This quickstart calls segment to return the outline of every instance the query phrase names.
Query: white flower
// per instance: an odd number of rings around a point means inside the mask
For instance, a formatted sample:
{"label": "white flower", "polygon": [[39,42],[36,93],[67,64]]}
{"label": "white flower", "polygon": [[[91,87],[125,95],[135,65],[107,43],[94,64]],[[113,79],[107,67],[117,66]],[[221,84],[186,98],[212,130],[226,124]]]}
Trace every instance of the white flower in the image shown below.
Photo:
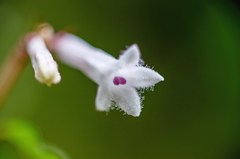
{"label": "white flower", "polygon": [[60,73],[58,72],[58,68],[57,64],[54,60],[51,54],[47,48],[42,37],[38,35],[34,35],[34,36],[29,38],[27,41],[26,45],[27,53],[29,54],[32,64],[35,73],[35,77],[40,83],[44,83],[50,86],[50,85],[59,83],[61,79]]}
{"label": "white flower", "polygon": [[164,81],[163,77],[156,72],[149,68],[144,67],[139,65],[140,55],[139,49],[137,45],[133,45],[126,50],[119,58],[118,60],[113,57],[102,50],[94,47],[87,43],[81,39],[73,35],[69,34],[64,34],[56,37],[54,44],[54,48],[60,60],[68,64],[73,67],[82,71],[90,78],[98,84],[99,86],[96,99],[96,109],[100,111],[109,111],[109,110],[113,103],[120,108],[125,112],[130,115],[135,116],[139,116],[141,111],[141,100],[138,93],[135,89],[151,87],[160,81]]}

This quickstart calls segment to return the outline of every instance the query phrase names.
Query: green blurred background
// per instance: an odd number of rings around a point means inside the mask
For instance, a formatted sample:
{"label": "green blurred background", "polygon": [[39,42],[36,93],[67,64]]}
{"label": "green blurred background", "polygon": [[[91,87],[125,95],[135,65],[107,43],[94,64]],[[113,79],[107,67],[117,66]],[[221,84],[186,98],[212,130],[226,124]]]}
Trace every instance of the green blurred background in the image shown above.
{"label": "green blurred background", "polygon": [[[92,44],[103,49],[117,58],[121,50],[133,43],[137,43],[140,47],[144,61],[165,77],[165,81],[157,84],[153,92],[146,92],[143,111],[139,118],[124,115],[116,110],[107,114],[95,111],[95,99],[97,86],[80,72],[64,65],[59,63],[62,80],[61,84],[49,88],[38,83],[34,78],[33,71],[29,63],[10,95],[0,116],[1,120],[12,119],[20,119],[29,122],[38,129],[42,138],[47,142],[55,145],[60,148],[73,159],[210,159],[240,159],[239,112],[239,84],[240,76],[239,72],[240,30],[239,16],[240,5],[230,0],[226,1],[160,0],[60,0],[56,1],[46,0],[1,0],[0,5],[0,58],[2,62],[19,38],[39,23],[47,21],[54,26],[57,30],[66,29],[80,36]],[[5,142],[0,142],[0,159],[15,159],[18,155],[14,146]]]}

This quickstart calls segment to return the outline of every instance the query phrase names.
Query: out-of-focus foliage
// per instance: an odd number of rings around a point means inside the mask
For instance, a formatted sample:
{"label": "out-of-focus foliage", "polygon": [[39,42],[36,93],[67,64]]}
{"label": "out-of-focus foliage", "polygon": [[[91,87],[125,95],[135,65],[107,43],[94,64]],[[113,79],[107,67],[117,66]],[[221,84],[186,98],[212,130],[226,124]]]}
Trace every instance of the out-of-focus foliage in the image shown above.
{"label": "out-of-focus foliage", "polygon": [[[9,121],[2,121],[0,125],[0,131],[1,129],[0,138],[0,144],[2,145],[7,144],[11,144],[12,148],[15,148],[15,152],[19,154],[17,158],[22,159],[20,158],[26,159],[24,158],[39,159],[67,159],[67,156],[60,150],[43,142],[39,135],[39,133],[29,124],[25,122],[17,120],[11,120]],[[7,159],[12,156],[12,153],[7,153],[7,151],[3,149],[3,151],[1,148],[0,153],[0,158],[5,158]]]}
{"label": "out-of-focus foliage", "polygon": [[[0,2],[0,58],[1,62],[20,36],[40,22],[46,21],[50,23],[57,29],[65,29],[74,33],[85,39],[95,46],[99,47],[116,56],[128,45],[136,42],[140,47],[143,59],[157,71],[165,77],[165,81],[156,86],[154,92],[145,93],[144,109],[140,117],[136,118],[125,116],[116,111],[112,111],[108,114],[100,113],[95,111],[94,105],[97,86],[82,74],[64,65],[60,64],[59,68],[62,75],[62,81],[59,85],[49,88],[36,82],[33,75],[33,70],[29,64],[11,94],[3,110],[0,114],[0,118],[22,118],[28,120],[37,125],[42,131],[45,139],[59,146],[74,159],[84,158],[93,159],[156,159],[160,158],[173,159],[238,159],[240,154],[239,117],[239,86],[240,76],[239,71],[240,33],[239,14],[240,8],[232,1],[223,1],[161,0],[118,0],[114,1],[86,0],[60,0],[56,1],[46,0],[6,0]],[[1,150],[8,152],[9,158],[15,158],[17,154],[12,146],[3,142],[0,146]]]}

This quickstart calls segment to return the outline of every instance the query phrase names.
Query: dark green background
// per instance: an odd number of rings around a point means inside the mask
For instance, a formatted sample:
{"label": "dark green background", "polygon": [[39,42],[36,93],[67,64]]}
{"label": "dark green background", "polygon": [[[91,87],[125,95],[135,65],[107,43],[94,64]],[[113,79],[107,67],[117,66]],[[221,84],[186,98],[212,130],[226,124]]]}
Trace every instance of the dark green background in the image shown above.
{"label": "dark green background", "polygon": [[73,159],[209,159],[238,159],[240,154],[239,127],[239,116],[240,112],[239,105],[239,62],[240,40],[239,9],[233,1],[153,0],[63,0],[54,1],[46,0],[37,1],[33,0],[6,0],[0,2],[0,57],[1,62],[21,35],[32,29],[36,24],[48,21],[58,30],[64,29],[74,33],[88,41],[92,44],[103,49],[117,58],[121,50],[133,43],[137,43],[141,50],[142,56],[146,63],[165,77],[165,81],[157,84],[153,92],[146,92],[143,111],[139,118],[124,115],[117,111],[112,111],[108,114],[95,111],[95,99],[97,86],[81,73],[59,63],[62,80],[60,84],[50,88],[37,82],[34,78],[33,71],[30,64],[26,68],[16,86],[9,97],[4,109],[0,114],[0,118],[14,118],[27,120],[40,129],[44,140],[56,145],[62,149]]}

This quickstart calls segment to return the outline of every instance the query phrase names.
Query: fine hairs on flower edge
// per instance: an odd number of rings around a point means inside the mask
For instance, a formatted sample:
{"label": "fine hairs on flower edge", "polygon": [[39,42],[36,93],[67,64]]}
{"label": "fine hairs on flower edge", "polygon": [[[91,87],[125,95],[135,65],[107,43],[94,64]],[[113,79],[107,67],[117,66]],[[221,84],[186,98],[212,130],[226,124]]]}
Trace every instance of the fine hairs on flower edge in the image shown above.
{"label": "fine hairs on flower edge", "polygon": [[[141,105],[143,99],[140,94],[145,90],[149,88],[153,88],[156,83],[165,80],[162,76],[151,68],[141,65],[140,52],[138,45],[134,44],[129,47],[120,55],[118,59],[115,58],[103,50],[94,47],[82,39],[72,34],[64,32],[54,34],[52,27],[45,25],[39,31],[30,36],[26,41],[26,51],[30,58],[35,75],[36,80],[49,86],[53,84],[57,84],[62,80],[59,72],[57,63],[54,60],[51,54],[52,50],[56,54],[56,58],[60,61],[70,66],[83,72],[87,77],[95,82],[98,86],[98,88],[95,102],[96,110],[109,112],[114,106],[127,114],[136,117],[140,115],[142,107]],[[141,89],[141,93],[137,92]]]}

